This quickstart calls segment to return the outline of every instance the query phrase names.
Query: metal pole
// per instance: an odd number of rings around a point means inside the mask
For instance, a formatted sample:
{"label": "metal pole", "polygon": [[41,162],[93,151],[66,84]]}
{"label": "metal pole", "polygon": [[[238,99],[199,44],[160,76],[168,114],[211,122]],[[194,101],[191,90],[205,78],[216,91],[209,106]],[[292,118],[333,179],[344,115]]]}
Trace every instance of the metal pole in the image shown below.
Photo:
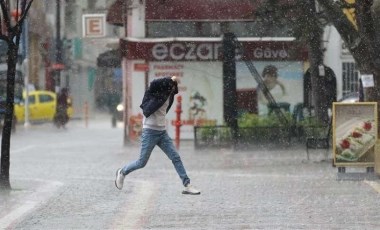
{"label": "metal pole", "polygon": [[237,108],[236,80],[236,62],[235,58],[236,46],[236,36],[232,33],[225,33],[223,39],[223,96],[224,106],[223,104],[224,119],[227,125],[231,128],[234,148],[237,148],[238,136]]}
{"label": "metal pole", "polygon": [[180,146],[180,132],[181,122],[182,104],[182,98],[180,94],[177,98],[177,104],[175,112],[176,112],[175,129],[175,145],[177,149],[178,150]]}
{"label": "metal pole", "polygon": [[[61,12],[60,8],[61,8],[60,0],[57,0],[56,3],[56,64],[61,64],[62,62],[62,57],[61,52],[62,54],[61,39]],[[58,94],[59,91],[60,85],[60,70],[58,69],[56,70],[55,71],[55,90]]]}
{"label": "metal pole", "polygon": [[30,126],[29,117],[29,66],[28,57],[26,57],[23,62],[24,74],[25,74],[24,78],[25,94],[25,99],[24,104],[25,108],[24,125],[26,128]]}

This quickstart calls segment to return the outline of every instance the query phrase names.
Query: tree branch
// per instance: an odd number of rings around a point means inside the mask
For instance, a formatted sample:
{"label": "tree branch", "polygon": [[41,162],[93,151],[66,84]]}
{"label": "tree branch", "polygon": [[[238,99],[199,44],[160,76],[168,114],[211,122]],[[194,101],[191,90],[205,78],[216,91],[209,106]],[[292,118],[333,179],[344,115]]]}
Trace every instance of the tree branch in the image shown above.
{"label": "tree branch", "polygon": [[[338,31],[340,35],[347,45],[352,54],[357,61],[366,56],[361,55],[360,54],[361,58],[354,54],[363,53],[369,54],[370,52],[369,47],[366,47],[365,41],[361,37],[359,32],[355,28],[353,24],[344,15],[340,5],[329,0],[318,0],[318,3],[323,7],[326,12],[329,19],[333,24]],[[358,61],[358,63],[365,63],[365,61]],[[367,56],[368,60],[372,59]]]}
{"label": "tree branch", "polygon": [[0,3],[1,8],[5,24],[6,24],[8,31],[11,27],[11,22],[10,15],[8,13],[7,7],[5,3],[5,1],[1,0]]}
{"label": "tree branch", "polygon": [[25,19],[30,8],[33,1],[34,0],[30,0],[26,6],[26,8],[24,4],[22,7],[22,10],[21,17],[17,23],[16,26],[18,26],[22,24]]}

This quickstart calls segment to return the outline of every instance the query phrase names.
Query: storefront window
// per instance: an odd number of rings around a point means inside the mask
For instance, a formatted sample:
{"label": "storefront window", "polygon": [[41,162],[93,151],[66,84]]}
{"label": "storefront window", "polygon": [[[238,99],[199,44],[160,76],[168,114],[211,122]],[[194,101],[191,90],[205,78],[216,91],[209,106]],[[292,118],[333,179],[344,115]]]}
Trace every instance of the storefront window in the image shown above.
{"label": "storefront window", "polygon": [[195,37],[193,36],[198,33],[196,33],[196,23],[194,22],[172,22],[166,21],[164,22],[148,22],[147,25],[147,37]]}
{"label": "storefront window", "polygon": [[169,22],[167,21],[163,22],[147,22],[147,37],[218,37],[227,32],[235,33],[237,37],[293,37],[293,32],[291,28],[285,24],[278,25],[271,23],[269,26],[268,22],[258,21],[255,22],[251,21],[229,22]]}
{"label": "storefront window", "polygon": [[225,22],[228,26],[228,31],[236,34],[236,36],[241,37],[288,37],[293,36],[292,31],[287,25],[270,24],[270,26],[268,22],[258,21],[254,21],[256,22]]}

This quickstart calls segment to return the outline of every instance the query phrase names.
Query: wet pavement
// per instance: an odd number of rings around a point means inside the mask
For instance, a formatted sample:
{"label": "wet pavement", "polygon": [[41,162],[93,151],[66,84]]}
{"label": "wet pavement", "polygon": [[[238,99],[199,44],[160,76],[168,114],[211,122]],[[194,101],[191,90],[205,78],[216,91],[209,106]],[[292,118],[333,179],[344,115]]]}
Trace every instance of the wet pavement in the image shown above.
{"label": "wet pavement", "polygon": [[[146,167],[127,176],[123,190],[117,190],[114,185],[115,170],[139,156],[139,144],[123,145],[123,129],[120,123],[117,128],[112,128],[110,120],[106,115],[89,121],[87,129],[83,120],[71,121],[66,129],[57,129],[50,124],[33,125],[27,129],[20,127],[12,137],[11,158],[11,182],[13,190],[8,193],[0,192],[0,229],[380,229],[380,209],[379,188],[380,182],[377,178],[371,180],[337,179],[337,169],[332,167],[330,159],[325,159],[325,150],[311,150],[310,160],[306,161],[306,148],[302,145],[268,149],[257,148],[241,151],[236,151],[229,149],[195,149],[192,141],[181,141],[180,153],[193,185],[203,191],[200,196],[183,195],[181,182],[171,163],[159,148],[155,149]],[[347,173],[365,173],[366,169],[347,169]]]}

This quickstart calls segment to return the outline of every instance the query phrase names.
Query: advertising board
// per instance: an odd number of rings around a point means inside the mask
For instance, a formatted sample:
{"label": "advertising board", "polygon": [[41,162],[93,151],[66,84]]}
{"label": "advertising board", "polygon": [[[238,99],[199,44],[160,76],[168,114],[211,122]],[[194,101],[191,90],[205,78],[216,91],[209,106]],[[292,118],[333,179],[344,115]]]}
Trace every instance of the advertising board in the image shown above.
{"label": "advertising board", "polygon": [[333,161],[335,166],[343,167],[350,166],[373,167],[375,160],[375,145],[378,138],[377,129],[377,102],[371,102],[343,103],[336,102],[333,105]]}

